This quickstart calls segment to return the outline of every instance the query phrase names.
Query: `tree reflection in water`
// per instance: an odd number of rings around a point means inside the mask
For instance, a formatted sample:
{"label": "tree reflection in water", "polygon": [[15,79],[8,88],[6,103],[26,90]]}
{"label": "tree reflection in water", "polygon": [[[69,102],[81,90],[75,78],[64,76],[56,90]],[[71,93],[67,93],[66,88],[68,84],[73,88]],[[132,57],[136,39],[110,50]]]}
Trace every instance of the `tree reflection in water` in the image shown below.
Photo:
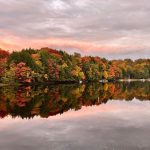
{"label": "tree reflection in water", "polygon": [[71,109],[77,110],[82,108],[82,106],[86,106],[99,105],[103,103],[107,103],[107,101],[112,100],[124,100],[129,101],[135,98],[141,100],[150,100],[150,86],[149,82],[119,82],[115,83],[107,83],[103,84],[101,83],[79,84],[81,85],[75,84],[62,84],[46,86],[20,87],[0,87],[0,117],[3,118],[9,115],[13,117],[13,118],[17,117],[26,118],[32,118],[35,116],[39,116],[43,118],[47,118],[54,115],[63,113]]}

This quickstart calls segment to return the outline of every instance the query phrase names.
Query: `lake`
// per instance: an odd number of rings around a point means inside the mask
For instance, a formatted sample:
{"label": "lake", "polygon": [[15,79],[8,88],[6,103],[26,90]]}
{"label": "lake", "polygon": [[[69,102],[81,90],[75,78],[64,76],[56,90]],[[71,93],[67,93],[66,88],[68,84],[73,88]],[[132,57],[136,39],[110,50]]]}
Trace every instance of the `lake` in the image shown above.
{"label": "lake", "polygon": [[100,83],[78,84],[68,84],[46,85],[14,87],[0,87],[0,115],[1,119],[0,126],[0,150],[34,150],[32,149],[41,150],[150,150],[150,82],[117,82],[115,83]]}

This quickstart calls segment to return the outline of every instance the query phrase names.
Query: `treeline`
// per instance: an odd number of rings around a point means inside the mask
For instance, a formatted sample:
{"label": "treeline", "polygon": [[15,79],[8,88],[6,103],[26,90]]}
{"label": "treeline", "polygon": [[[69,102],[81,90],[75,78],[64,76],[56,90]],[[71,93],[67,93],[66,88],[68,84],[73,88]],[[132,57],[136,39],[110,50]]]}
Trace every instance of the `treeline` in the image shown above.
{"label": "treeline", "polygon": [[114,81],[120,79],[146,79],[150,78],[150,59],[139,59],[134,61],[130,59],[120,60],[108,60],[104,58],[88,56],[81,57],[80,53],[75,53],[72,55],[60,50],[60,51],[48,48],[43,48],[39,50],[35,49],[24,49],[18,52],[15,51],[11,53],[0,49],[0,82],[6,84],[23,83],[40,83],[52,81],[62,82],[63,81],[67,82],[71,81],[75,82],[82,81],[96,81],[103,80]]}

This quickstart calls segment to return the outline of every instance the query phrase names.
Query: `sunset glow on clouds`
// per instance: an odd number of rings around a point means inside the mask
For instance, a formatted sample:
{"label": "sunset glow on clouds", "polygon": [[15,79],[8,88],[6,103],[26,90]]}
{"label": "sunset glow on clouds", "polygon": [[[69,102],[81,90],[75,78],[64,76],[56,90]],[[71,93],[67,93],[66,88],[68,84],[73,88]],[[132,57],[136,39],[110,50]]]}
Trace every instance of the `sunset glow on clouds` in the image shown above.
{"label": "sunset glow on clouds", "polygon": [[78,0],[27,0],[23,1],[15,0],[0,0],[0,48],[13,51],[14,50],[20,50],[23,48],[28,48],[30,47],[35,48],[48,47],[52,48],[65,50],[70,53],[79,52],[83,55],[97,55],[102,57],[111,58],[138,58],[140,57],[145,58],[149,57],[150,51],[150,23],[149,19],[150,13],[150,5],[148,0],[131,0]]}

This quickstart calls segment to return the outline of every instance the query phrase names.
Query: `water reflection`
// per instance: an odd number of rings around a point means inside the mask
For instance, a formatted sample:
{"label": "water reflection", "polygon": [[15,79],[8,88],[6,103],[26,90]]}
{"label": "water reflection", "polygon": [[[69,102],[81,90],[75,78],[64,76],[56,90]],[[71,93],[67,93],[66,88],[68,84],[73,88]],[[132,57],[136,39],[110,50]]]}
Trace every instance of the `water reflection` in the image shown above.
{"label": "water reflection", "polygon": [[13,118],[17,117],[26,118],[32,118],[36,116],[39,116],[43,118],[47,118],[54,115],[63,113],[71,109],[78,110],[85,106],[99,105],[111,100],[124,100],[129,101],[135,99],[135,98],[142,101],[150,100],[150,84],[147,82],[136,82],[126,83],[119,82],[115,83],[109,83],[101,84],[103,83],[83,84],[80,85],[76,84],[72,84],[64,85],[64,84],[45,86],[36,86],[30,87],[32,86],[24,87],[0,87],[0,118],[4,118],[9,115],[13,117]]}

